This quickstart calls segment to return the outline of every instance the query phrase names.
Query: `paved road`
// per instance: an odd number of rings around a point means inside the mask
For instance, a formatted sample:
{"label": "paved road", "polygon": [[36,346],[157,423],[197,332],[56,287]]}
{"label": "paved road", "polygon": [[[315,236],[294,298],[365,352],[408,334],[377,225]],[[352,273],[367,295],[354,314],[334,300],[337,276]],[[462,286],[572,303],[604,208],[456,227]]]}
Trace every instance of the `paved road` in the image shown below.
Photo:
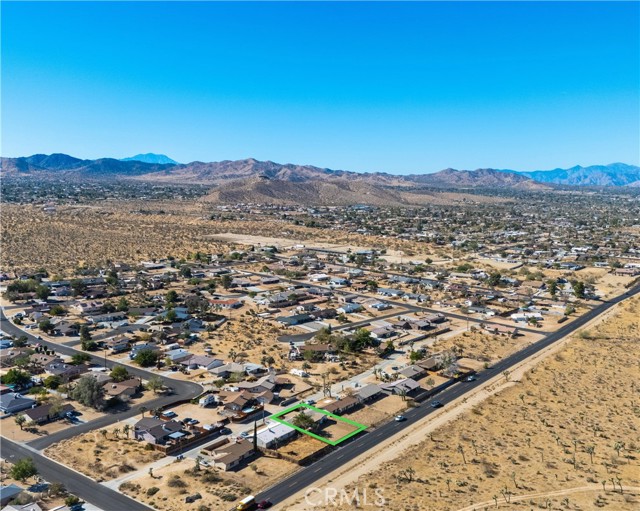
{"label": "paved road", "polygon": [[[73,493],[107,511],[127,511],[148,510],[149,508],[74,471],[70,470],[36,452],[52,444],[95,429],[101,429],[116,422],[129,418],[139,413],[137,408],[127,410],[110,414],[99,418],[31,441],[27,447],[11,441],[3,437],[0,446],[0,456],[5,459],[28,457],[33,459],[41,475],[49,482],[62,482]],[[202,387],[198,384],[160,376],[164,384],[174,390],[173,395],[164,395],[144,404],[149,409],[168,406],[180,400],[194,398],[202,392]],[[71,356],[81,351],[68,346],[47,341],[41,341],[29,333],[12,324],[5,316],[4,311],[0,310],[0,329],[8,334],[17,336],[26,335],[30,344],[41,343],[62,354]],[[137,367],[126,366],[129,373],[144,380],[158,375]],[[104,358],[98,355],[92,355],[92,362],[98,365],[104,365]],[[107,359],[106,364],[110,369],[119,364]]]}
{"label": "paved road", "polygon": [[19,444],[3,438],[1,448],[3,458],[11,461],[31,457],[36,463],[40,476],[49,482],[61,482],[72,493],[106,511],[147,511],[152,509],[120,493],[95,482],[91,479],[42,456]]}
{"label": "paved road", "polygon": [[[173,389],[173,395],[164,395],[143,404],[148,409],[152,409],[169,406],[175,402],[185,399],[191,399],[202,393],[202,387],[196,383],[168,378],[143,369],[126,365],[127,371],[132,375],[147,380],[153,376],[159,376],[163,381],[164,385]],[[29,446],[40,450],[60,441],[96,429],[100,429],[133,416],[140,413],[136,407],[130,409],[112,413],[91,421],[30,441]],[[19,328],[8,320],[2,311],[0,311],[0,328],[6,333],[19,336],[26,335],[30,343],[35,344],[39,342],[62,354],[71,356],[79,352],[86,353],[68,346],[48,341],[41,341],[31,334]],[[102,367],[105,362],[103,357],[99,355],[92,355],[91,362]],[[121,364],[107,359],[105,364],[110,368]]]}
{"label": "paved road", "polygon": [[[286,282],[293,284],[330,289],[335,293],[345,295],[352,295],[369,299],[374,298],[405,310],[401,313],[395,312],[378,317],[368,319],[352,323],[347,323],[333,329],[335,331],[355,328],[367,325],[374,321],[378,321],[394,317],[400,314],[413,313],[419,312],[433,314],[441,314],[450,319],[456,319],[477,324],[493,324],[504,326],[504,324],[487,319],[480,319],[468,315],[447,311],[434,309],[405,302],[389,299],[388,297],[374,296],[370,294],[363,294],[343,288],[337,288],[319,283],[311,283],[299,280],[279,276],[280,280]],[[307,332],[305,333],[279,336],[278,340],[284,342],[301,342],[309,339],[316,335],[316,332]],[[251,271],[247,270],[239,270],[243,273],[261,277],[264,276],[272,276],[271,274]],[[539,334],[544,333],[537,329],[517,326],[519,331],[534,333]]]}
{"label": "paved road", "polygon": [[[336,450],[256,496],[257,500],[269,499],[274,503],[279,503],[300,491],[313,486],[317,480],[331,473],[345,463],[379,444],[383,440],[399,432],[416,421],[431,414],[435,411],[427,402],[404,413],[408,421],[402,422],[392,421],[349,440]],[[504,359],[489,369],[478,373],[478,380],[471,382],[459,382],[438,394],[437,400],[445,404],[471,391],[484,381],[503,372],[568,335],[621,301],[640,292],[640,287],[636,287],[628,292],[598,306],[557,331],[548,335],[543,339]]]}

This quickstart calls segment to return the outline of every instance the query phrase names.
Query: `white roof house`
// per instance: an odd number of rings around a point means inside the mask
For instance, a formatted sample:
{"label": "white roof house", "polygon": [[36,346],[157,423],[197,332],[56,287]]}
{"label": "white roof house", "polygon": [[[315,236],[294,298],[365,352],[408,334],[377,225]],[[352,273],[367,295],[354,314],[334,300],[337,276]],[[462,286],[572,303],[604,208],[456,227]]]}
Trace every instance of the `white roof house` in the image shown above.
{"label": "white roof house", "polygon": [[279,445],[296,434],[296,430],[292,427],[278,423],[270,423],[269,425],[257,431],[257,446],[265,448],[270,448]]}

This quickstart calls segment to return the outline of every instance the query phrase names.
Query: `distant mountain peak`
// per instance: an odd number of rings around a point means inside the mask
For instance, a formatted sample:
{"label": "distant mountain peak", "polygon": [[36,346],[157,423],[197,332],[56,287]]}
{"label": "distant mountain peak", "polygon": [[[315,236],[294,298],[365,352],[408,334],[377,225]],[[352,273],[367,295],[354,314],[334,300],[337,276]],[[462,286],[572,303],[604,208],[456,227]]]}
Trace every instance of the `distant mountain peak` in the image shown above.
{"label": "distant mountain peak", "polygon": [[163,154],[147,153],[142,154],[138,154],[134,156],[121,159],[121,161],[138,161],[146,163],[155,164],[172,164],[176,165],[179,163],[174,160]]}

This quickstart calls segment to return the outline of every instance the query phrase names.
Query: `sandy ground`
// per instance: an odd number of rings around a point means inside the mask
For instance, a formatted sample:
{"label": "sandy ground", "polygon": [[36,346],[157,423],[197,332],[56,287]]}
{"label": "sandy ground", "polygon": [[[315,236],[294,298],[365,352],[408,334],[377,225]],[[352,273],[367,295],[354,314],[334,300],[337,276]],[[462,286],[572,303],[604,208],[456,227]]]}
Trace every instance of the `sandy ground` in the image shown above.
{"label": "sandy ground", "polygon": [[462,356],[478,360],[483,362],[494,363],[540,339],[543,335],[537,335],[527,332],[513,338],[505,335],[495,335],[478,330],[463,333],[454,337],[449,338],[436,341],[432,346],[432,351],[437,352],[448,350],[455,348],[457,352],[462,354]]}
{"label": "sandy ground", "polygon": [[[0,422],[0,433],[5,437],[12,440],[27,442],[35,439],[41,436],[48,435],[65,429],[75,427],[72,423],[66,420],[61,420],[40,425],[33,428],[36,431],[30,431],[32,428],[23,427],[22,430],[15,422],[13,417],[7,417]],[[64,400],[63,404],[72,404],[76,410],[82,414],[77,418],[84,423],[95,419],[104,416],[105,414],[98,412],[94,409],[84,406],[75,401],[70,401]]]}
{"label": "sandy ground", "polygon": [[[330,487],[336,489],[379,488],[391,509],[424,510],[424,501],[436,510],[484,509],[489,501],[505,509],[532,508],[535,502],[549,501],[550,508],[589,509],[608,506],[616,510],[638,509],[638,495],[627,488],[640,486],[640,472],[635,451],[640,441],[637,428],[637,406],[624,389],[636,385],[638,361],[628,355],[637,347],[637,339],[584,339],[578,334],[551,347],[513,369],[508,380],[501,375],[487,382],[470,396],[421,421],[400,437],[383,442],[375,452],[368,452],[317,483],[316,487]],[[605,323],[596,318],[587,331],[594,335],[599,331],[627,325],[626,331],[637,332],[637,299],[609,311]],[[516,502],[515,497],[600,484],[605,480],[605,491],[589,491],[570,496],[533,497]],[[319,509],[305,502],[301,493],[278,507],[285,509]],[[564,498],[579,499],[584,507],[567,507],[562,503]],[[626,490],[623,494],[612,491],[618,476]],[[617,451],[613,446],[622,441],[625,447]],[[334,509],[354,509],[347,504]],[[589,451],[593,445],[593,464]]]}
{"label": "sandy ground", "polygon": [[[225,472],[202,466],[200,471],[195,471],[195,461],[189,458],[158,469],[149,474],[120,485],[120,491],[159,510],[179,511],[185,508],[184,497],[198,492],[203,497],[189,508],[196,509],[201,506],[207,506],[211,510],[229,510],[242,498],[251,494],[255,494],[295,471],[299,466],[283,459],[269,458],[263,456],[251,460],[238,471]],[[159,488],[155,494],[149,495],[149,488]],[[176,477],[180,482],[176,483]]]}
{"label": "sandy ground", "polygon": [[[98,481],[113,479],[135,470],[164,456],[161,452],[153,450],[145,450],[145,443],[133,440],[133,433],[129,432],[127,439],[122,430],[123,424],[115,424],[103,430],[97,430],[62,441],[51,446],[44,451],[45,455],[93,478]],[[120,430],[119,434],[114,433],[116,429]]]}
{"label": "sandy ground", "polygon": [[45,488],[40,485],[32,478],[23,483],[23,482],[13,479],[9,474],[12,464],[3,458],[0,462],[0,482],[2,486],[7,486],[14,484],[25,489],[25,494],[29,495],[31,502],[37,502],[40,507],[45,511],[57,509],[64,504],[64,495],[55,496],[53,495],[49,496]]}

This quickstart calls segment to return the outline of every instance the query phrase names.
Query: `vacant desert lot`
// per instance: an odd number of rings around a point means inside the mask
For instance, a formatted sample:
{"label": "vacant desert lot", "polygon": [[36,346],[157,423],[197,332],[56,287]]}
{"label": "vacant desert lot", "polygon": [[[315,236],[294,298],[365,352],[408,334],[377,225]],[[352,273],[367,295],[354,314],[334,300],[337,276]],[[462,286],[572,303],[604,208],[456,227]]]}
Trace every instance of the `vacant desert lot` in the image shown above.
{"label": "vacant desert lot", "polygon": [[[224,472],[204,466],[197,470],[193,459],[186,459],[155,470],[151,474],[120,484],[120,491],[159,510],[176,511],[184,509],[207,509],[211,511],[233,509],[239,500],[250,494],[256,494],[262,489],[273,484],[299,468],[297,464],[281,459],[263,457],[253,459],[236,472]],[[184,497],[198,492],[203,497],[194,504],[185,504]]]}
{"label": "vacant desert lot", "polygon": [[[505,509],[634,510],[640,508],[640,497],[636,488],[640,487],[640,410],[637,379],[640,367],[638,355],[640,299],[620,305],[604,322],[581,335],[526,373],[522,380],[470,410],[391,462],[387,462],[357,481],[358,488],[378,488],[383,492],[389,508],[396,510],[439,510]],[[346,505],[339,509],[353,509]],[[353,494],[354,484],[348,489]]]}
{"label": "vacant desert lot", "polygon": [[114,479],[134,470],[138,470],[147,464],[162,458],[164,455],[158,451],[144,449],[145,443],[131,439],[132,433],[125,435],[121,427],[113,426],[106,429],[83,434],[55,444],[45,450],[44,454],[53,459],[89,476],[98,481]]}

